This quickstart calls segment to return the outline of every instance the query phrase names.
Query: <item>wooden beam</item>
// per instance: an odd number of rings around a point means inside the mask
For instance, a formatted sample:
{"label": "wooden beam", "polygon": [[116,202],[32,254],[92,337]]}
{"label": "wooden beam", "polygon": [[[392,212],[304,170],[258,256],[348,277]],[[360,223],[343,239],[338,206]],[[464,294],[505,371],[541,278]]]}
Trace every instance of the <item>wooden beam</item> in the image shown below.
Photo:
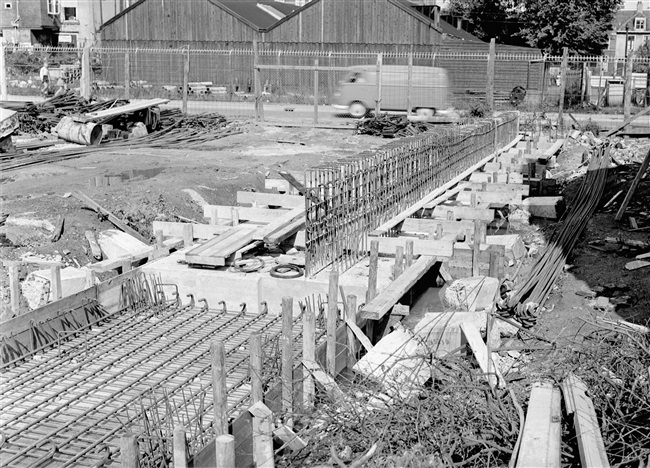
{"label": "wooden beam", "polygon": [[298,181],[294,175],[286,171],[278,171],[279,175],[282,177],[297,190],[304,195],[308,192],[306,188],[300,181]]}
{"label": "wooden beam", "polygon": [[573,374],[569,374],[562,383],[562,389],[564,397],[567,414],[573,415],[573,421],[577,437],[582,467],[605,468],[610,466],[604,445],[597,417],[592,400],[587,395],[588,388],[583,381]]}
{"label": "wooden beam", "polygon": [[391,311],[393,307],[417,282],[423,276],[435,265],[440,261],[435,256],[423,255],[398,278],[394,281],[385,289],[381,292],[369,303],[363,306],[361,310],[361,318],[366,319],[379,320],[386,314]]}
{"label": "wooden beam", "polygon": [[407,218],[403,223],[401,229],[401,234],[416,235],[425,235],[430,239],[438,239],[439,230],[443,236],[449,234],[456,236],[460,235],[473,234],[474,230],[474,224],[472,220],[465,220],[453,221],[429,218]]}
{"label": "wooden beam", "polygon": [[276,218],[276,220],[266,225],[259,228],[255,233],[254,240],[265,240],[267,238],[272,239],[277,233],[281,232],[289,226],[294,225],[294,222],[301,218],[304,223],[305,215],[305,208],[304,205],[302,207],[298,207],[286,212],[280,216]]}
{"label": "wooden beam", "polygon": [[167,99],[156,98],[136,103],[132,103],[100,111],[90,112],[72,117],[74,121],[83,123],[101,119],[102,120],[120,115],[137,111],[164,104],[170,101]]}
{"label": "wooden beam", "polygon": [[466,184],[466,188],[470,190],[476,190],[490,192],[510,192],[519,193],[524,196],[529,195],[530,187],[529,185],[522,184],[490,183],[468,182]]}
{"label": "wooden beam", "polygon": [[465,206],[449,205],[439,205],[434,208],[433,213],[433,217],[437,217],[443,219],[448,219],[448,213],[451,212],[453,219],[480,220],[490,222],[494,219],[494,209],[474,208]]}
{"label": "wooden beam", "polygon": [[243,207],[220,205],[204,205],[204,217],[211,219],[211,224],[217,224],[216,219],[232,221],[232,214],[233,210],[237,211],[239,220],[247,221],[266,224],[276,220],[281,215],[286,213],[287,209],[277,209],[261,208]]}
{"label": "wooden beam", "polygon": [[307,371],[311,374],[316,381],[323,386],[327,394],[335,401],[342,401],[345,396],[343,392],[333,378],[324,371],[317,362],[307,360],[303,359],[303,365]]}
{"label": "wooden beam", "polygon": [[153,231],[162,230],[164,237],[184,237],[184,231],[189,225],[191,228],[193,239],[211,239],[215,236],[226,233],[232,227],[226,226],[175,222],[155,221],[153,223]]}
{"label": "wooden beam", "polygon": [[237,191],[237,203],[244,204],[250,204],[254,206],[261,205],[275,206],[289,208],[305,207],[305,200],[304,196],[256,192]]}
{"label": "wooden beam", "polygon": [[505,382],[500,372],[492,360],[491,356],[489,356],[487,347],[483,340],[477,327],[471,322],[461,322],[460,326],[464,336],[469,344],[482,372],[486,375],[488,382],[492,388],[505,386]]}
{"label": "wooden beam", "polygon": [[[550,383],[537,382],[533,385],[529,401],[527,413],[516,465],[517,468],[539,467],[544,468],[560,468],[561,420],[560,391]],[[595,465],[581,465],[590,468]]]}
{"label": "wooden beam", "polygon": [[650,105],[643,110],[632,116],[628,119],[626,119],[623,123],[607,133],[603,138],[607,138],[617,133],[628,125],[633,121],[644,115],[648,114],[650,111]]}
{"label": "wooden beam", "polygon": [[[132,264],[138,262],[147,258],[157,250],[152,246],[145,251],[129,256],[106,260],[92,264],[87,265],[89,268],[98,273],[106,272],[120,268],[125,261],[130,261]],[[163,249],[177,249],[183,245],[183,240],[178,238],[170,238],[163,241]]]}
{"label": "wooden beam", "polygon": [[413,241],[413,257],[424,255],[451,258],[453,255],[453,250],[454,242],[450,240],[438,240],[420,239],[408,237],[380,237],[372,240],[378,242],[378,249],[379,256],[387,257],[394,257],[398,247],[406,248],[406,242]]}
{"label": "wooden beam", "polygon": [[195,264],[213,266],[225,266],[227,258],[253,241],[260,229],[255,225],[240,224],[240,225],[233,227],[227,232],[213,239],[186,252],[185,257],[186,261],[190,264]]}
{"label": "wooden beam", "polygon": [[278,245],[295,234],[299,231],[305,228],[305,217],[301,216],[282,227],[270,233],[264,237],[264,242],[269,245]]}
{"label": "wooden beam", "polygon": [[148,245],[149,241],[133,229],[128,226],[121,220],[109,211],[98,204],[86,195],[79,191],[75,191],[73,195],[93,210],[107,217],[111,223],[123,231],[129,234],[144,243]]}
{"label": "wooden beam", "polygon": [[522,201],[522,197],[521,193],[513,192],[485,192],[461,191],[457,196],[456,201],[469,205],[472,196],[476,196],[476,202],[480,204],[493,204],[491,203],[506,205],[521,205]]}

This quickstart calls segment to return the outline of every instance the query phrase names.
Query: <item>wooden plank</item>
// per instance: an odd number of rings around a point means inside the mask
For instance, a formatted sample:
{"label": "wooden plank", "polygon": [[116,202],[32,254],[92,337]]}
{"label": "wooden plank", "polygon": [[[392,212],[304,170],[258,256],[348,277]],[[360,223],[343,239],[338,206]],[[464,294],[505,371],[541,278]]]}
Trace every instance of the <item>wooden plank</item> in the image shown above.
{"label": "wooden plank", "polygon": [[367,304],[362,307],[361,312],[361,318],[366,319],[379,320],[387,313],[391,311],[393,307],[417,282],[423,276],[435,265],[440,261],[435,256],[423,255],[399,277]]}
{"label": "wooden plank", "polygon": [[457,196],[456,201],[466,204],[470,204],[472,195],[476,197],[476,202],[480,204],[490,204],[492,203],[506,205],[521,205],[522,201],[522,196],[520,193],[496,192],[486,192],[464,191],[460,191]]}
{"label": "wooden plank", "polygon": [[438,256],[444,258],[450,258],[453,254],[453,248],[454,242],[450,240],[438,240],[420,239],[408,237],[381,237],[374,239],[378,242],[379,248],[379,256],[385,256],[394,257],[398,247],[405,248],[407,241],[413,241],[413,256],[419,256],[423,255],[432,256]]}
{"label": "wooden plank", "polygon": [[630,201],[633,196],[635,191],[643,176],[647,170],[650,163],[650,149],[644,159],[626,195],[626,196],[618,210],[615,217],[615,221],[620,221]]}
{"label": "wooden plank", "polygon": [[274,436],[278,438],[293,452],[301,450],[307,446],[304,440],[295,433],[292,429],[285,425],[280,425],[273,432]]}
{"label": "wooden plank", "polygon": [[515,172],[495,172],[491,173],[483,172],[475,172],[470,176],[469,181],[471,183],[477,182],[480,183],[489,183],[512,184],[523,184],[523,175]]}
{"label": "wooden plank", "polygon": [[587,395],[588,388],[584,382],[573,374],[569,374],[562,383],[562,391],[564,395],[566,409],[568,414],[573,416],[573,421],[578,442],[581,462],[583,467],[604,468],[610,466],[608,460],[597,417],[592,400]]}
{"label": "wooden plank", "polygon": [[225,226],[202,224],[158,221],[153,221],[153,231],[161,230],[164,237],[183,237],[185,226],[191,226],[192,230],[192,235],[194,239],[211,239],[215,236],[225,233],[232,228],[229,226]]}
{"label": "wooden plank", "polygon": [[[286,171],[278,171],[279,175],[292,185],[297,191],[303,194],[303,195],[307,193],[306,187],[292,174]],[[304,178],[304,174],[300,174]]]}
{"label": "wooden plank", "polygon": [[[135,263],[150,257],[156,250],[156,246],[151,246],[145,251],[132,255],[110,259],[88,265],[89,268],[95,272],[100,273],[118,269],[123,266],[123,262],[127,260],[131,262],[131,264]],[[174,237],[174,238],[165,239],[163,242],[163,249],[177,249],[183,246],[183,239]]]}
{"label": "wooden plank", "polygon": [[461,322],[460,327],[478,363],[480,368],[485,375],[489,383],[492,388],[505,386],[505,382],[498,369],[488,354],[488,350],[477,327],[471,322]]}
{"label": "wooden plank", "polygon": [[271,245],[278,245],[285,240],[289,238],[295,234],[299,231],[305,229],[305,217],[300,216],[293,221],[278,229],[270,233],[264,237],[264,243]]}
{"label": "wooden plank", "polygon": [[624,128],[630,123],[640,117],[650,112],[650,106],[645,109],[632,116],[628,119],[623,122],[623,123],[607,133],[603,138],[607,138],[615,134]]}
{"label": "wooden plank", "polygon": [[233,227],[227,232],[203,244],[188,251],[185,255],[186,261],[190,264],[195,264],[211,266],[225,266],[227,258],[253,241],[259,228],[254,225],[241,224]]}
{"label": "wooden plank", "polygon": [[468,182],[465,187],[470,190],[483,191],[488,192],[519,193],[523,196],[529,195],[530,190],[530,186],[525,184],[503,183],[490,183]]}
{"label": "wooden plank", "polygon": [[254,240],[264,240],[268,237],[272,238],[274,234],[278,233],[294,223],[300,217],[304,223],[305,211],[304,204],[303,206],[295,208],[276,218],[276,220],[266,225],[259,228],[255,233]]}
{"label": "wooden plank", "polygon": [[551,158],[553,156],[560,152],[565,143],[566,139],[559,139],[549,148],[544,152],[540,158],[541,159],[547,160]]}
{"label": "wooden plank", "polygon": [[435,238],[440,230],[443,236],[450,234],[454,236],[462,235],[466,235],[468,232],[473,235],[474,229],[474,223],[470,220],[465,220],[453,221],[429,218],[408,218],[402,223],[401,233],[412,235],[425,235],[430,239]]}
{"label": "wooden plank", "polygon": [[335,401],[342,401],[345,396],[341,389],[331,376],[326,373],[317,362],[304,359],[303,364],[306,370],[312,375],[315,380],[323,386],[327,394]]}
{"label": "wooden plank", "polygon": [[448,214],[450,211],[454,219],[479,220],[489,222],[494,220],[494,209],[476,208],[463,206],[449,205],[439,205],[434,208],[432,215],[434,218],[449,219]]}
{"label": "wooden plank", "polygon": [[237,191],[237,203],[243,204],[260,205],[276,206],[280,207],[291,208],[305,207],[305,201],[304,196],[255,192]]}
{"label": "wooden plank", "polygon": [[75,116],[73,116],[73,120],[83,123],[101,119],[105,119],[145,109],[167,103],[170,100],[157,98],[137,103],[131,103],[123,106],[115,107],[101,111],[91,112]]}
{"label": "wooden plank", "polygon": [[[526,418],[517,460],[516,467],[521,468],[539,467],[544,468],[560,468],[561,409],[560,404],[560,389],[554,388],[553,384],[537,382],[532,387]],[[581,465],[591,467],[596,465]]]}
{"label": "wooden plank", "polygon": [[128,226],[121,220],[86,195],[79,191],[74,191],[73,195],[93,210],[105,216],[117,227],[123,231],[131,235],[142,242],[148,245],[150,241]]}
{"label": "wooden plank", "polygon": [[211,218],[213,224],[216,224],[216,219],[227,220],[231,220],[233,216],[233,210],[237,211],[239,220],[249,221],[259,223],[269,223],[288,211],[285,209],[274,209],[262,208],[242,207],[219,205],[204,205],[204,217]]}
{"label": "wooden plank", "polygon": [[366,350],[369,351],[373,349],[373,346],[369,339],[357,325],[351,320],[346,320],[346,324]]}

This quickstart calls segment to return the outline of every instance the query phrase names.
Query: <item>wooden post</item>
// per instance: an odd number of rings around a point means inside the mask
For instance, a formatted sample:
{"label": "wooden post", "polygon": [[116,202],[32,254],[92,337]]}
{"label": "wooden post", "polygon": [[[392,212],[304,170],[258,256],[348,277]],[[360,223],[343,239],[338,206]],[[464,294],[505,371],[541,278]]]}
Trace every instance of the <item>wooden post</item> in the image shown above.
{"label": "wooden post", "polygon": [[379,242],[376,240],[372,240],[370,243],[370,258],[369,267],[368,288],[366,298],[366,303],[369,303],[377,294],[377,278],[378,260]]}
{"label": "wooden post", "polygon": [[174,429],[173,436],[173,454],[174,468],[188,468],[187,460],[188,460],[185,428],[181,425],[177,425]]}
{"label": "wooden post", "polygon": [[235,207],[231,207],[231,216],[232,226],[236,226],[239,225],[239,210]]}
{"label": "wooden post", "polygon": [[163,231],[161,230],[157,230],[155,231],[156,243],[156,249],[162,249],[163,247]]}
{"label": "wooden post", "polygon": [[123,274],[128,272],[131,271],[132,267],[132,261],[130,256],[129,258],[123,259],[121,263],[121,273]]}
{"label": "wooden post", "polygon": [[619,221],[621,220],[634,193],[636,189],[648,168],[650,164],[650,151],[648,151],[629,189],[626,195],[615,216],[615,221]]}
{"label": "wooden post", "polygon": [[403,271],[404,253],[404,246],[397,246],[396,249],[395,259],[395,263],[393,269],[393,280],[395,280],[401,275]]}
{"label": "wooden post", "polygon": [[218,436],[215,440],[216,462],[216,468],[230,468],[235,467],[235,440],[234,436],[225,434]]}
{"label": "wooden post", "polygon": [[600,110],[601,96],[602,81],[603,75],[604,61],[603,57],[600,57],[598,61],[599,78],[598,85],[598,90],[596,100],[597,100],[596,105],[596,110],[598,111]]}
{"label": "wooden post", "polygon": [[284,412],[289,413],[293,412],[293,349],[292,345],[293,309],[293,297],[282,297],[282,324],[281,347],[281,352],[282,366],[281,370],[282,392],[282,408]]}
{"label": "wooden post", "polygon": [[182,105],[182,111],[185,115],[187,113],[188,99],[188,94],[190,66],[190,51],[188,45],[186,49],[186,54],[184,58],[183,75],[183,82]]}
{"label": "wooden post", "polygon": [[80,88],[81,97],[85,99],[90,99],[91,93],[92,71],[90,65],[90,46],[87,44],[85,44],[82,51]]}
{"label": "wooden post", "polygon": [[406,241],[405,262],[405,267],[408,268],[413,264],[414,250],[414,241],[412,240],[408,240]]}
{"label": "wooden post", "polygon": [[250,364],[251,386],[251,404],[255,404],[259,401],[263,401],[263,390],[262,371],[263,365],[262,342],[261,336],[259,332],[255,332],[250,335]]}
{"label": "wooden post", "polygon": [[0,37],[0,100],[8,100],[7,89],[6,59],[5,54],[6,50],[5,39],[4,37]]}
{"label": "wooden post", "polygon": [[184,247],[189,247],[193,245],[194,244],[193,239],[193,227],[191,223],[186,223],[184,224],[183,225],[183,232],[182,230],[183,237],[183,241]]}
{"label": "wooden post", "polygon": [[319,60],[315,58],[314,63],[314,124],[317,125],[318,123],[318,114],[319,92],[319,73],[318,68],[319,64]]}
{"label": "wooden post", "polygon": [[624,85],[623,106],[624,120],[630,119],[631,114],[631,101],[633,86],[632,77],[634,58],[634,51],[630,51],[626,59],[625,68]]}
{"label": "wooden post", "polygon": [[212,341],[211,348],[212,386],[213,390],[214,414],[214,428],[216,436],[221,435],[228,434],[227,397],[226,377],[225,360],[226,360],[224,343],[220,340]]}
{"label": "wooden post", "polygon": [[254,68],[253,72],[254,76],[254,83],[255,109],[256,121],[264,121],[264,115],[262,99],[261,78],[261,72],[258,67],[259,63],[259,47],[258,40],[255,38],[253,41]]}
{"label": "wooden post", "polygon": [[233,65],[233,52],[232,48],[229,52],[228,56],[229,84],[229,95],[231,100],[232,100],[235,92],[235,88],[234,79],[235,71]]}
{"label": "wooden post", "polygon": [[563,52],[561,66],[561,75],[559,95],[558,125],[558,129],[563,128],[563,116],[564,104],[566,88],[568,68],[568,47],[564,47]]}
{"label": "wooden post", "polygon": [[139,468],[139,450],[137,440],[137,436],[129,432],[122,436],[120,442],[120,462],[122,466],[132,468]]}
{"label": "wooden post", "polygon": [[540,101],[540,105],[544,104],[547,75],[546,59],[546,55],[544,53],[542,60],[541,82]]}
{"label": "wooden post", "polygon": [[94,286],[95,284],[95,271],[89,268],[86,268],[85,273],[85,282],[84,289],[87,289]]}
{"label": "wooden post", "polygon": [[[358,349],[355,335],[351,328],[347,326],[348,355],[347,364],[349,370],[356,364],[357,349]],[[346,321],[356,324],[357,322],[357,299],[356,295],[348,295],[347,298]]]}
{"label": "wooden post", "polygon": [[273,414],[261,401],[251,406],[248,411],[253,417],[253,459],[257,468],[274,468],[274,453],[273,449],[272,420]]}
{"label": "wooden post", "polygon": [[130,51],[126,49],[124,57],[124,99],[130,99],[130,84],[131,80],[130,67]]}
{"label": "wooden post", "polygon": [[[303,312],[303,359],[308,361],[315,362],[315,311],[308,309]],[[314,404],[315,387],[313,378],[309,372],[306,372],[303,381],[303,400],[304,410],[308,411],[313,408]]]}
{"label": "wooden post", "polygon": [[499,253],[495,251],[489,251],[489,276],[494,278],[498,278],[498,269],[500,257]]}
{"label": "wooden post", "polygon": [[484,222],[480,220],[475,220],[474,223],[474,240],[473,249],[472,272],[472,276],[480,276],[480,246],[482,242],[485,242],[485,230],[486,226]]}
{"label": "wooden post", "polygon": [[330,273],[329,280],[328,307],[326,329],[327,333],[326,342],[326,356],[327,370],[334,378],[336,375],[336,333],[338,314],[338,289],[339,275],[338,270],[333,267]]}
{"label": "wooden post", "polygon": [[383,58],[382,53],[377,53],[377,63],[376,86],[376,91],[377,95],[376,98],[375,115],[379,115],[381,110],[382,88],[382,66]]}
{"label": "wooden post", "polygon": [[408,66],[407,89],[407,117],[410,117],[412,113],[412,96],[413,74],[413,45],[411,45],[408,57]]}
{"label": "wooden post", "polygon": [[491,38],[489,48],[489,52],[487,64],[487,74],[486,97],[486,105],[490,110],[494,110],[494,90],[495,68],[496,53],[495,38]]}
{"label": "wooden post", "polygon": [[11,265],[7,265],[8,269],[9,277],[10,294],[11,308],[13,314],[18,315],[19,313],[20,296],[19,277],[19,272],[18,265],[13,264]]}
{"label": "wooden post", "polygon": [[54,301],[58,300],[62,298],[61,268],[61,265],[55,265],[50,267],[51,277],[51,286],[52,300]]}

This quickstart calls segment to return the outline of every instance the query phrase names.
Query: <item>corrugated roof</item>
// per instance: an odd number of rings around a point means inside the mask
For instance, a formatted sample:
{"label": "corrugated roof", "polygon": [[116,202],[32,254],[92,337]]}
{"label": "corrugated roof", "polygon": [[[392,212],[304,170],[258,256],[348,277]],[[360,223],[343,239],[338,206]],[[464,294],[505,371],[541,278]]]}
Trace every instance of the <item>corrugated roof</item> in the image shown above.
{"label": "corrugated roof", "polygon": [[283,17],[289,15],[298,8],[295,4],[285,3],[269,0],[212,0],[214,3],[219,4],[236,15],[245,20],[253,26],[260,30],[269,28],[283,18],[278,18],[259,6],[264,5],[277,11]]}

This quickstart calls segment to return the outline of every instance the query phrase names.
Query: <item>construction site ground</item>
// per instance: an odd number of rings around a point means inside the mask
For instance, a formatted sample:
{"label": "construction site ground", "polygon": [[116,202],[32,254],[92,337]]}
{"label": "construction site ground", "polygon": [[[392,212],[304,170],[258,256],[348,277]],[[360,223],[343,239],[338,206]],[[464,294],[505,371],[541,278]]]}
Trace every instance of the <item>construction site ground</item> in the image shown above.
{"label": "construction site ground", "polygon": [[[288,128],[243,121],[236,124],[242,132],[193,149],[181,150],[142,149],[119,152],[97,152],[79,158],[6,172],[0,175],[1,211],[10,216],[0,232],[0,257],[4,260],[18,260],[27,255],[38,257],[45,261],[60,258],[65,265],[79,267],[94,261],[84,236],[86,230],[99,231],[115,227],[69,194],[79,189],[153,242],[152,221],[176,221],[189,219],[205,223],[200,198],[210,204],[235,205],[237,190],[264,191],[264,177],[277,177],[277,171],[298,171],[381,147],[391,141],[378,137],[357,134],[351,129]],[[647,326],[650,320],[650,267],[628,271],[625,267],[636,255],[650,251],[650,229],[631,231],[626,215],[619,223],[614,221],[615,213],[650,146],[650,138],[615,138],[616,146],[612,154],[619,165],[611,168],[603,197],[595,215],[589,222],[540,316],[534,331],[559,344],[559,349],[572,346],[596,328],[596,315],[622,319]],[[569,204],[581,181],[583,154],[589,147],[591,136],[582,134],[578,139],[568,139],[552,172],[562,184],[562,193]],[[528,251],[523,270],[531,267],[540,254],[557,223],[535,219],[520,231]],[[627,211],[635,216],[639,228],[650,226],[650,177],[645,177],[639,185]],[[543,359],[529,360],[528,379],[555,373],[557,354],[543,354]],[[7,268],[1,268],[2,297],[0,321],[10,317]],[[61,239],[51,243],[50,236],[59,215],[66,219]],[[22,281],[29,272],[43,267],[36,264],[21,264],[19,275]],[[96,177],[109,176],[110,185],[97,186]],[[607,209],[603,207],[618,191],[623,191]],[[102,280],[117,273],[109,271],[98,276]],[[23,298],[20,306],[28,310]],[[633,248],[634,243],[645,247]]]}

